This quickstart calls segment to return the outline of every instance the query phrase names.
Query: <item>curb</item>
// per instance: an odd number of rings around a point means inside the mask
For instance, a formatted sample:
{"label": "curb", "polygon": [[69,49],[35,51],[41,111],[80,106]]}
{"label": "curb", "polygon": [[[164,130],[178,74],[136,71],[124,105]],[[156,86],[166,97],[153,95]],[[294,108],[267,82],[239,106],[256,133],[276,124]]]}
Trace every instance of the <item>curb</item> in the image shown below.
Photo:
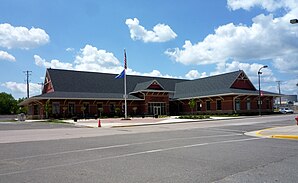
{"label": "curb", "polygon": [[272,135],[271,138],[286,139],[298,140],[298,135]]}
{"label": "curb", "polygon": [[111,126],[111,128],[115,128],[128,127],[133,127],[137,126],[135,127],[142,126],[152,126],[156,125],[171,124],[186,123],[201,122],[203,121],[180,121],[178,122],[172,122],[156,123],[152,123],[136,124],[121,125],[115,126]]}
{"label": "curb", "polygon": [[270,127],[272,128],[268,128],[261,130],[257,131],[253,134],[255,134],[255,136],[259,137],[268,138],[283,139],[298,140],[298,135],[287,135],[279,134],[267,135],[263,135],[262,132],[269,130],[271,130],[275,128],[279,128],[277,127]]}

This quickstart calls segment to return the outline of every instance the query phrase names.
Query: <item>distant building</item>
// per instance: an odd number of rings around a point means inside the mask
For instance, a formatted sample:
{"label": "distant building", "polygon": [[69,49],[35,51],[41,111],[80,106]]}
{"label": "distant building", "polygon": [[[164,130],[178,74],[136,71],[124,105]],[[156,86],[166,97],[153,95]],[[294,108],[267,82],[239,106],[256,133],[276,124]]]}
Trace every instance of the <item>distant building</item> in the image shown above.
{"label": "distant building", "polygon": [[[127,75],[128,109],[128,114],[132,116],[141,115],[177,115],[195,113],[195,114],[234,113],[258,113],[258,92],[245,73],[241,70],[237,71],[199,79],[193,80],[139,76]],[[28,106],[28,114],[29,118],[44,118],[48,116],[56,118],[69,118],[74,116],[81,117],[98,117],[102,115],[109,116],[123,116],[124,108],[123,90],[124,92],[123,79],[115,79],[116,75],[103,73],[73,71],[69,70],[47,69],[42,94],[27,99],[20,104],[24,106]],[[269,113],[273,112],[274,99],[281,95],[274,93],[262,91],[261,98],[261,109],[262,113]],[[190,109],[189,100],[194,100],[196,104],[194,108]]]}
{"label": "distant building", "polygon": [[297,95],[283,95],[281,98],[281,103],[284,104],[295,104],[293,103],[298,102],[297,97]]}

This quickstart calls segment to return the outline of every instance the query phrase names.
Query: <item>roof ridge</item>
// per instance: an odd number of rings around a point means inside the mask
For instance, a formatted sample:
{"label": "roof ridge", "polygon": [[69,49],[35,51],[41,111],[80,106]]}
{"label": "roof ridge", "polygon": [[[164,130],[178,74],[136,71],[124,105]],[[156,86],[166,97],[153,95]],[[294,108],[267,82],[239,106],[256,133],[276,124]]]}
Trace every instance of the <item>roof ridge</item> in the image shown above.
{"label": "roof ridge", "polygon": [[[63,69],[59,69],[47,68],[47,70],[54,70],[58,71],[71,72],[88,73],[97,74],[105,74],[117,76],[119,74],[108,73],[102,72],[86,71],[73,70]],[[127,74],[127,76],[148,78],[152,78],[152,80],[161,78],[162,79],[178,80],[183,81],[190,81],[192,80],[186,79],[177,78],[171,77],[167,77],[155,76],[151,76],[137,75],[133,75]]]}
{"label": "roof ridge", "polygon": [[189,80],[192,81],[200,80],[216,77],[221,77],[225,75],[230,75],[238,72],[240,72],[238,73],[243,72],[243,70],[237,70],[239,71],[227,72],[215,75],[205,77],[201,78],[193,79],[195,80]]}

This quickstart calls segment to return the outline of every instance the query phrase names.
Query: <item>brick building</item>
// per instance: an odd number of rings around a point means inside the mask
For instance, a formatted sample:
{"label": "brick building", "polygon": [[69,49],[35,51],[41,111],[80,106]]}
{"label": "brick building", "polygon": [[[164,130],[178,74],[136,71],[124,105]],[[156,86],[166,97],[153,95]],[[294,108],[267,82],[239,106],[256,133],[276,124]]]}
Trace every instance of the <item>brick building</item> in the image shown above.
{"label": "brick building", "polygon": [[[139,76],[127,75],[127,87],[128,97],[127,102],[128,114],[132,116],[141,115],[176,115],[193,113],[200,114],[223,113],[258,113],[258,92],[244,72],[240,70],[234,72],[193,80]],[[108,116],[119,116],[123,115],[124,107],[123,90],[124,92],[123,79],[115,79],[116,75],[112,74],[52,69],[47,69],[45,79],[44,87],[41,95],[35,96],[25,100],[20,104],[29,108],[28,115],[31,118],[43,118],[47,117],[62,118],[70,118],[74,116],[81,117],[98,117],[103,115]],[[273,101],[279,94],[262,91],[261,102],[261,111],[264,113],[269,113],[273,111]],[[195,104],[195,108],[191,109],[189,105],[189,100],[194,100]]]}

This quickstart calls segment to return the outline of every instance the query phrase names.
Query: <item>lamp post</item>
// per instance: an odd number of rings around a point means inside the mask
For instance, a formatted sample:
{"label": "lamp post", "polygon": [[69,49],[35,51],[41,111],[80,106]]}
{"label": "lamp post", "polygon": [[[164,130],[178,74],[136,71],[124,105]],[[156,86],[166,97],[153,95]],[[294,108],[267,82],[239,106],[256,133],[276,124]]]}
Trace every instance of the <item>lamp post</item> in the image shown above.
{"label": "lamp post", "polygon": [[[291,19],[290,22],[292,24],[297,24],[298,23],[298,19]],[[298,86],[298,83],[295,85]]]}
{"label": "lamp post", "polygon": [[261,92],[260,88],[261,90],[260,81],[260,75],[262,74],[261,69],[269,67],[266,65],[262,66],[258,71],[258,78],[259,90],[259,94],[258,98],[259,98],[258,102],[259,116],[261,116]]}

